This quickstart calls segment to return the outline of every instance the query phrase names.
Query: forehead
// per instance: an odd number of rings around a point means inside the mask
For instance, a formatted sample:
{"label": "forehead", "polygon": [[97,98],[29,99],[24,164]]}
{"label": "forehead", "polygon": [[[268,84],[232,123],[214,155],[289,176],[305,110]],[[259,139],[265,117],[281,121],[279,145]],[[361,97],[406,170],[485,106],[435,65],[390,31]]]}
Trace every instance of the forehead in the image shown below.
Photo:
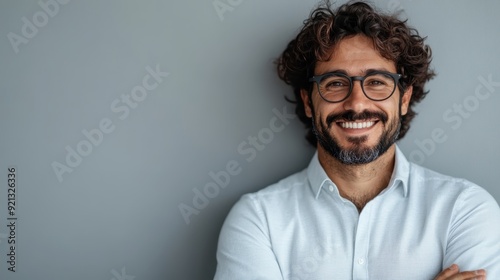
{"label": "forehead", "polygon": [[357,36],[348,37],[343,39],[334,46],[331,51],[331,55],[327,61],[317,61],[315,69],[315,75],[319,75],[328,72],[340,70],[347,72],[350,75],[363,75],[369,69],[377,69],[392,72],[396,72],[396,67],[394,62],[383,57],[375,47],[371,39],[362,35],[355,35]]}

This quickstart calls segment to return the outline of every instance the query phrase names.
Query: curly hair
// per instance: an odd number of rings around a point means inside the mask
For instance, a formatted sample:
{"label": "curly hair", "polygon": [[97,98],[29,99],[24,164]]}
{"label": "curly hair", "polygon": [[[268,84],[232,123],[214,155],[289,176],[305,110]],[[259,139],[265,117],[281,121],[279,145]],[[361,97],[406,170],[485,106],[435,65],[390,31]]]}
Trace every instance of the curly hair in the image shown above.
{"label": "curly hair", "polygon": [[378,12],[365,2],[350,2],[339,7],[336,11],[332,11],[330,2],[326,0],[323,4],[312,11],[310,17],[304,21],[304,25],[296,38],[291,41],[277,61],[278,76],[286,83],[292,86],[295,100],[286,99],[296,105],[295,112],[308,130],[306,138],[313,146],[317,145],[316,137],[313,132],[311,119],[306,116],[304,105],[301,99],[300,90],[305,89],[311,95],[314,84],[308,80],[313,74],[317,61],[327,61],[330,57],[332,48],[344,38],[360,34],[371,38],[377,51],[385,58],[394,62],[397,70],[402,76],[398,85],[400,92],[404,93],[408,86],[413,86],[413,91],[407,114],[401,117],[401,127],[398,140],[404,137],[410,126],[410,123],[417,113],[412,108],[425,97],[428,91],[424,91],[424,84],[434,77],[435,73],[429,67],[432,59],[431,48],[423,42],[427,38],[419,36],[418,31],[406,25],[407,20],[399,20],[396,15],[386,15]]}

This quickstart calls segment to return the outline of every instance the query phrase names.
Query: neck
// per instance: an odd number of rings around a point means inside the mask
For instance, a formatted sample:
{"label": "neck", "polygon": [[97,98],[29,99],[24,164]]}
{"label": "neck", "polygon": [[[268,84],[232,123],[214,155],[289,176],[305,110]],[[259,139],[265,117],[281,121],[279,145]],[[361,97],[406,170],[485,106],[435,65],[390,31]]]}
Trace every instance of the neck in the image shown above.
{"label": "neck", "polygon": [[351,201],[357,207],[360,212],[367,203],[379,194],[382,190],[386,188],[389,183],[394,168],[395,158],[395,145],[393,144],[386,152],[374,161],[367,164],[357,165],[346,165],[334,158],[318,145],[318,158],[323,168],[329,177],[335,184],[339,191],[341,196]]}

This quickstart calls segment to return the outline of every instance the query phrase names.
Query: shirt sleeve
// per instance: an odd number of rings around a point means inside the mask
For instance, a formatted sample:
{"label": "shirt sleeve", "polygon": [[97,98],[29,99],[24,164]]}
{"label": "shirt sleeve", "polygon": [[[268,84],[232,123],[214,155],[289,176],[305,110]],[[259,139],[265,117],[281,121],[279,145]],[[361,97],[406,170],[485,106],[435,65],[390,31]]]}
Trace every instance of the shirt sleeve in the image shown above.
{"label": "shirt sleeve", "polygon": [[454,263],[458,264],[462,271],[467,271],[481,269],[487,270],[487,279],[500,279],[500,209],[497,202],[490,194],[480,187],[474,186],[465,190],[459,197],[454,207],[451,222],[449,228],[449,236],[444,260],[443,261],[443,267],[447,267]]}
{"label": "shirt sleeve", "polygon": [[271,245],[265,217],[251,195],[245,195],[237,202],[230,212],[225,221],[220,234],[217,252],[217,268],[214,280],[232,280],[236,279],[241,280],[264,280],[268,279],[277,280],[283,279],[282,274]]}

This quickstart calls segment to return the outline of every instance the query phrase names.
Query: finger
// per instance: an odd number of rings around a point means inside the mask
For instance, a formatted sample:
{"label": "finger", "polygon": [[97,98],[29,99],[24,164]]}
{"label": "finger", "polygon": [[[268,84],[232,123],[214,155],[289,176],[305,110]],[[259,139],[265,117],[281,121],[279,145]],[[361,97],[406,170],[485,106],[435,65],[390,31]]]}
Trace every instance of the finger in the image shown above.
{"label": "finger", "polygon": [[458,265],[454,264],[452,264],[452,265],[444,270],[439,274],[438,274],[434,280],[445,280],[454,275],[458,273],[459,273],[459,269]]}
{"label": "finger", "polygon": [[480,270],[470,271],[466,271],[458,273],[455,274],[449,277],[439,278],[439,280],[486,280],[486,271],[482,269]]}
{"label": "finger", "polygon": [[486,271],[482,269],[478,270],[472,271],[467,271],[461,272],[452,276],[445,280],[486,280]]}

